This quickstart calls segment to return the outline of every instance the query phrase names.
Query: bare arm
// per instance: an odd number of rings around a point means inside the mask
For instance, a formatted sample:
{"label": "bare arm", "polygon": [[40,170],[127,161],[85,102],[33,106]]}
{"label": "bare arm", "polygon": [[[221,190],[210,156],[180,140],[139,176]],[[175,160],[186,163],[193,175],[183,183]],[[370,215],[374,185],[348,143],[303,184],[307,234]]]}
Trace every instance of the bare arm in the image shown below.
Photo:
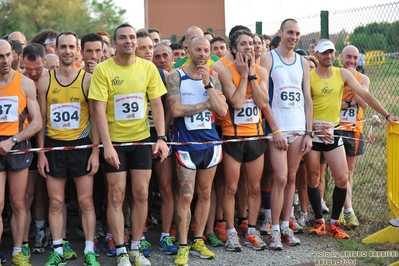
{"label": "bare arm", "polygon": [[[43,126],[37,134],[36,133],[37,144],[39,148],[43,148],[44,144],[46,124],[47,111],[46,100],[47,89],[49,85],[49,76],[48,72],[38,80],[38,102],[40,107],[41,119]],[[46,177],[46,173],[49,171],[49,167],[47,159],[44,152],[38,152],[38,161],[37,165],[39,174],[44,177]]]}
{"label": "bare arm", "polygon": [[375,110],[385,117],[389,114],[377,99],[369,92],[364,89],[360,83],[358,83],[351,73],[347,70],[341,68],[341,74],[346,84],[350,86],[354,91],[357,94],[369,105]]}
{"label": "bare arm", "polygon": [[182,105],[180,102],[180,74],[175,70],[171,70],[167,83],[167,100],[173,117],[178,117],[191,116],[199,113],[203,111],[211,109],[211,105],[210,101],[205,102],[192,105]]}
{"label": "bare arm", "polygon": [[[302,62],[304,67],[303,82],[303,90],[305,107],[306,125],[306,131],[309,132],[313,131],[313,102],[311,97],[310,80],[310,70],[309,63],[306,59],[302,58]],[[302,155],[303,155],[309,152],[312,147],[312,141],[310,136],[306,135],[302,143]]]}

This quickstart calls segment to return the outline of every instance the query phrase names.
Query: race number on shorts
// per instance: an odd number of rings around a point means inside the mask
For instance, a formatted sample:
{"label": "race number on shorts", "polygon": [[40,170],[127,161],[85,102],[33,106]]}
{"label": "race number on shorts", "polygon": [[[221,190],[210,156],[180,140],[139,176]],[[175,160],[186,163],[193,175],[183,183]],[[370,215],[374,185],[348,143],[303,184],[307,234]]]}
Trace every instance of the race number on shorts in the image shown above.
{"label": "race number on shorts", "polygon": [[114,95],[114,109],[115,119],[120,121],[121,120],[136,120],[144,118],[145,113],[144,112],[145,108],[144,107],[145,102],[144,101],[144,97],[142,93],[134,93],[136,94],[122,95]]}
{"label": "race number on shorts", "polygon": [[0,97],[0,122],[13,122],[18,121],[18,106],[19,100],[17,96],[3,96],[5,97]]}
{"label": "race number on shorts", "polygon": [[256,105],[253,99],[246,99],[243,104],[242,108],[239,110],[234,109],[234,123],[237,124],[247,124],[258,123],[259,121],[259,109]]}
{"label": "race number on shorts", "polygon": [[75,129],[79,128],[80,124],[80,114],[81,110],[79,102],[75,102],[71,103],[51,104],[50,107],[50,115],[51,127],[54,129]]}

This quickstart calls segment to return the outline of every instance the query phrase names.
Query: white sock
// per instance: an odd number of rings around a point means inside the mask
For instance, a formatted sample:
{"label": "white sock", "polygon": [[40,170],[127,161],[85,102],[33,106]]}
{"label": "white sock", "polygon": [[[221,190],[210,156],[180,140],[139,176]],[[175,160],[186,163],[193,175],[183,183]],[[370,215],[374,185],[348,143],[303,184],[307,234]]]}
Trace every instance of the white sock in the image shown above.
{"label": "white sock", "polygon": [[272,225],[272,229],[270,230],[275,231],[280,231],[280,227],[277,223],[277,225]]}
{"label": "white sock", "polygon": [[346,209],[345,208],[345,213],[348,213],[353,212],[353,208],[351,207]]}
{"label": "white sock", "polygon": [[271,220],[271,209],[265,209],[265,219],[267,220]]}
{"label": "white sock", "polygon": [[13,246],[12,257],[16,256],[15,255],[15,254],[22,251],[22,248],[14,247]]}
{"label": "white sock", "polygon": [[227,234],[233,233],[237,233],[235,228],[231,228],[233,229],[227,229]]}
{"label": "white sock", "polygon": [[94,242],[92,241],[87,241],[86,239],[85,243],[85,247],[84,252],[85,256],[88,252],[93,252],[94,254]]}
{"label": "white sock", "polygon": [[285,228],[289,227],[289,221],[282,221],[281,226],[281,230],[283,230]]}
{"label": "white sock", "polygon": [[331,219],[330,221],[331,226],[332,225],[333,225],[339,220]]}
{"label": "white sock", "polygon": [[130,247],[131,250],[136,250],[140,249],[140,241],[133,241],[132,239]]}
{"label": "white sock", "polygon": [[168,233],[161,232],[160,242],[161,241],[166,237],[169,237],[171,235]]}
{"label": "white sock", "polygon": [[63,255],[63,246],[62,248],[63,240],[61,239],[57,239],[59,240],[53,240],[53,246],[60,245],[62,246],[55,248],[54,247],[54,252],[59,253],[57,254]]}
{"label": "white sock", "polygon": [[44,228],[45,220],[43,220],[39,221],[35,220],[35,224],[36,228]]}
{"label": "white sock", "polygon": [[291,213],[290,217],[294,217],[294,206],[292,206]]}
{"label": "white sock", "polygon": [[117,256],[118,256],[123,253],[127,253],[126,247],[124,246],[122,247],[120,247],[116,249]]}

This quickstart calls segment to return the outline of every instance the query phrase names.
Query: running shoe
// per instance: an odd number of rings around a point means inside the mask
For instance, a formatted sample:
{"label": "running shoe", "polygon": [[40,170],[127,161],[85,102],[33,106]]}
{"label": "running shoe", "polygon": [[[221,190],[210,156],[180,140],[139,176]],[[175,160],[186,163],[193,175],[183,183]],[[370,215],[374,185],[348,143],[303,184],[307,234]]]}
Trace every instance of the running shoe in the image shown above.
{"label": "running shoe", "polygon": [[23,256],[27,259],[25,260],[29,262],[31,255],[31,251],[28,243],[24,244],[21,247],[21,251],[23,255]]}
{"label": "running shoe", "polygon": [[0,249],[0,261],[1,263],[5,263],[7,260],[5,256],[4,255]]}
{"label": "running shoe", "polygon": [[283,229],[281,233],[281,239],[282,243],[284,243],[289,246],[295,246],[300,245],[300,240],[296,237],[294,235],[292,230],[288,227],[287,227]]}
{"label": "running shoe", "polygon": [[209,233],[206,237],[206,239],[207,243],[213,247],[216,247],[223,246],[223,242],[213,233]]}
{"label": "running shoe", "polygon": [[106,256],[111,257],[117,256],[116,255],[116,251],[115,244],[113,238],[109,237],[104,241],[103,251],[107,252],[106,253]]}
{"label": "running shoe", "polygon": [[282,244],[281,241],[281,235],[279,231],[277,230],[273,230],[270,235],[269,248],[271,250],[273,250],[280,251],[284,249]]}
{"label": "running shoe", "polygon": [[262,236],[263,235],[270,235],[271,233],[271,220],[269,219],[267,219],[263,221],[262,225],[259,230]]}
{"label": "running shoe", "polygon": [[[151,247],[151,244],[145,239],[141,239],[140,241],[140,245],[141,251],[145,257],[149,257],[151,256],[151,252],[149,248]],[[130,256],[130,253],[129,254]]]}
{"label": "running shoe", "polygon": [[242,236],[246,236],[248,229],[248,220],[243,220],[240,225],[237,225],[236,228],[237,234]]}
{"label": "running shoe", "polygon": [[96,221],[95,236],[98,238],[96,239],[100,239],[105,237],[105,234],[103,230],[103,223],[101,219],[97,219]]}
{"label": "running shoe", "polygon": [[117,266],[131,266],[131,264],[129,259],[129,255],[126,253],[122,253],[117,256]]}
{"label": "running shoe", "polygon": [[339,220],[339,221],[341,225],[342,227],[342,225],[346,225],[346,222],[344,214],[344,209],[342,209],[340,213]]}
{"label": "running shoe", "polygon": [[262,239],[260,234],[259,231],[256,230],[251,233],[252,234],[247,234],[244,243],[244,245],[250,247],[255,250],[260,251],[258,250],[263,250],[267,247],[265,243]]}
{"label": "running shoe", "polygon": [[307,222],[307,214],[305,212],[301,211],[300,210],[299,216],[297,220],[297,223],[301,226],[303,227],[306,226]]}
{"label": "running shoe", "polygon": [[16,266],[31,266],[28,259],[26,258],[22,252],[16,252],[14,256],[11,261],[11,265]]}
{"label": "running shoe", "polygon": [[321,219],[317,219],[313,227],[310,229],[308,233],[311,235],[324,235],[326,234],[326,230],[324,221]]}
{"label": "running shoe", "polygon": [[190,254],[195,255],[203,259],[212,259],[216,256],[215,255],[212,251],[207,248],[203,240],[201,239],[199,240],[197,240],[191,245]]}
{"label": "running shoe", "polygon": [[356,216],[353,211],[348,213],[345,212],[344,214],[345,224],[347,228],[355,228],[359,226],[359,222],[357,217]]}
{"label": "running shoe", "polygon": [[159,243],[159,248],[160,250],[165,252],[165,254],[169,255],[176,254],[178,250],[179,249],[175,246],[173,244],[171,237],[166,237],[166,236],[162,238],[162,239]]}
{"label": "running shoe", "polygon": [[63,250],[64,256],[66,260],[77,259],[77,255],[75,251],[73,251],[70,245],[69,241],[65,240],[63,240]]}
{"label": "running shoe", "polygon": [[150,262],[143,254],[139,249],[135,249],[137,250],[132,250],[128,252],[129,254],[129,258],[130,262],[136,266],[151,266],[151,264]]}
{"label": "running shoe", "polygon": [[338,221],[334,223],[336,224],[331,224],[329,225],[327,230],[327,234],[333,236],[337,239],[349,239],[349,235],[346,233],[345,232],[342,228],[339,221]]}
{"label": "running shoe", "polygon": [[321,209],[323,214],[328,214],[329,212],[329,208],[327,206],[325,201],[324,200],[323,198],[321,201]]}
{"label": "running shoe", "polygon": [[289,223],[289,227],[293,232],[293,233],[297,234],[298,233],[303,233],[303,229],[298,223],[295,217],[291,217]]}
{"label": "running shoe", "polygon": [[94,252],[95,256],[97,256],[98,258],[100,250],[99,244],[99,242],[97,238],[98,237],[94,237],[94,241],[93,239],[94,245]]}
{"label": "running shoe", "polygon": [[100,264],[101,263],[97,262],[95,253],[91,252],[89,252],[85,255],[84,260],[84,266],[100,266]]}
{"label": "running shoe", "polygon": [[48,242],[45,233],[45,229],[43,228],[38,229],[38,231],[35,238],[35,242],[33,247],[32,250],[33,253],[44,253],[45,251],[45,247],[49,246],[48,245]]}
{"label": "running shoe", "polygon": [[186,247],[179,247],[175,260],[174,259],[174,264],[177,266],[186,266],[188,265],[188,261],[189,251],[190,250],[189,246],[184,246]]}
{"label": "running shoe", "polygon": [[231,251],[238,252],[242,251],[242,246],[241,246],[239,238],[236,232],[228,234],[227,239],[225,246],[227,250],[227,251]]}
{"label": "running shoe", "polygon": [[226,242],[227,238],[227,234],[226,223],[224,222],[216,222],[216,224],[214,228],[214,232],[216,236],[221,240],[219,241]]}
{"label": "running shoe", "polygon": [[64,256],[59,254],[60,253],[54,252],[50,254],[49,259],[46,263],[45,266],[62,266],[67,265],[66,261]]}

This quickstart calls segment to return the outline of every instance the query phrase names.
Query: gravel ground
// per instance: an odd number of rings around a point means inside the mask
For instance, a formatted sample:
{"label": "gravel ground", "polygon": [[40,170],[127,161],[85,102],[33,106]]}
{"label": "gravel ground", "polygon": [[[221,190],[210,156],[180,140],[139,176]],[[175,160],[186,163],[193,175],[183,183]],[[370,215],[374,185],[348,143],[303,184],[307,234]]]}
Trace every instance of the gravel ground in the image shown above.
{"label": "gravel ground", "polygon": [[[238,253],[232,252],[227,252],[224,247],[210,248],[214,251],[216,258],[212,260],[204,260],[194,256],[190,255],[188,264],[192,266],[197,265],[251,265],[255,266],[274,265],[315,265],[320,260],[324,259],[324,262],[334,259],[336,263],[336,258],[319,256],[317,252],[333,252],[335,240],[329,236],[309,236],[306,229],[304,234],[295,235],[301,239],[301,245],[294,247],[287,247],[282,251],[272,251],[268,250],[260,251],[255,251],[247,247],[243,247],[243,251]],[[146,233],[147,240],[152,243],[150,260],[153,266],[173,265],[174,256],[166,256],[163,252],[158,250],[157,242],[159,241],[160,229],[159,225]],[[78,260],[68,261],[68,265],[83,265],[83,257],[84,241],[77,236],[75,232],[77,221],[76,217],[69,217],[69,223],[68,230],[70,234],[68,238],[72,245],[74,250],[78,253]],[[31,261],[32,265],[44,265],[47,260],[50,248],[47,248],[45,254],[32,254]],[[102,250],[97,260],[104,266],[112,265],[116,265],[116,259],[107,257]],[[11,237],[4,238],[5,249],[2,249],[10,262],[11,253]],[[263,235],[263,237],[267,244],[268,237]],[[342,265],[354,265],[353,261],[349,261],[353,264],[339,264]],[[365,265],[358,261],[356,265]],[[9,265],[9,261],[8,263],[2,265]]]}

